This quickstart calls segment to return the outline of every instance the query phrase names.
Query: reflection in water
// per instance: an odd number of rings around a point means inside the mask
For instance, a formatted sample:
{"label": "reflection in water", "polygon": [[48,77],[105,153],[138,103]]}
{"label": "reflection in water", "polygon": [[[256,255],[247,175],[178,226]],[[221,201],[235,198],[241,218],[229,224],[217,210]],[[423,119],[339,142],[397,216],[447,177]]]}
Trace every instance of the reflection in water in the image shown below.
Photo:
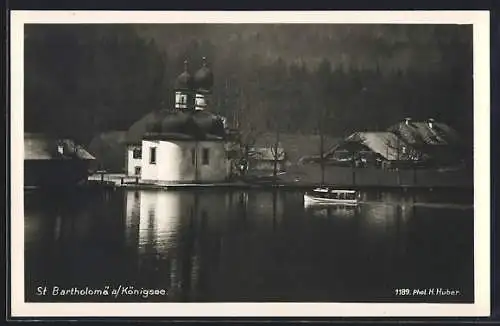
{"label": "reflection in water", "polygon": [[[77,285],[98,287],[109,283],[149,288],[168,289],[167,297],[123,297],[112,300],[139,301],[395,301],[391,289],[399,287],[459,287],[465,296],[446,299],[460,301],[473,300],[473,209],[457,209],[443,205],[438,208],[415,205],[426,201],[423,194],[363,193],[359,206],[332,206],[304,207],[302,192],[288,191],[115,191],[102,193],[80,193],[65,197],[39,194],[26,198],[25,223],[27,301],[45,299],[34,295],[36,287],[42,284]],[[432,300],[432,298],[415,298],[412,300]],[[95,301],[105,299],[86,298]]]}
{"label": "reflection in water", "polygon": [[141,204],[139,191],[132,191],[124,193],[126,197],[126,201],[125,232],[126,232],[125,236],[127,245],[134,248],[137,244],[137,237],[139,225],[140,217],[140,204]]}
{"label": "reflection in water", "polygon": [[183,199],[175,193],[171,192],[143,192],[140,194],[139,231],[139,241],[138,248],[141,253],[145,252],[150,253],[155,252],[164,255],[175,241],[174,237],[181,217],[188,217],[189,212],[185,212],[188,208],[185,204],[183,208],[181,201]]}
{"label": "reflection in water", "polygon": [[397,218],[397,212],[398,206],[384,203],[380,203],[374,204],[372,203],[361,206],[361,212],[362,216],[365,223],[361,223],[369,230],[369,233],[374,233],[383,232],[387,230],[387,228],[393,226],[396,218]]}
{"label": "reflection in water", "polygon": [[306,210],[315,216],[319,216],[331,218],[332,217],[347,218],[351,218],[359,214],[360,206],[335,204],[333,205],[309,205],[305,206]]}

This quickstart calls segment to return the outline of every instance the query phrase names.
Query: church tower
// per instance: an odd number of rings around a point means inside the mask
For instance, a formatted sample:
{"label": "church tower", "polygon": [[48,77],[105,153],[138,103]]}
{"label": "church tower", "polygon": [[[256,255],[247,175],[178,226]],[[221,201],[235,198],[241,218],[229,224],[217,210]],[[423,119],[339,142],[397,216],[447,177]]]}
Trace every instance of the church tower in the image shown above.
{"label": "church tower", "polygon": [[196,72],[194,77],[195,97],[195,110],[205,110],[210,108],[212,92],[213,82],[213,73],[207,65],[206,59],[207,58],[203,57],[203,63],[201,68]]}
{"label": "church tower", "polygon": [[184,63],[184,72],[180,74],[177,78],[175,82],[174,88],[175,94],[175,109],[178,111],[184,111],[192,109],[193,95],[193,79],[191,75],[188,70],[188,62],[187,59]]}

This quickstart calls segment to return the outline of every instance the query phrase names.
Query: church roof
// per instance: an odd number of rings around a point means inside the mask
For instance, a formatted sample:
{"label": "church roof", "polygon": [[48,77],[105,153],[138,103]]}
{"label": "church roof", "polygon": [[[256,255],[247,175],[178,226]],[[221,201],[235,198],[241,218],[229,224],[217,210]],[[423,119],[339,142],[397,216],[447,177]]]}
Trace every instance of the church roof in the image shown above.
{"label": "church roof", "polygon": [[212,89],[214,81],[214,78],[212,70],[207,66],[206,60],[207,59],[203,58],[203,66],[195,73],[194,80],[194,87],[199,90],[207,90],[207,91]]}
{"label": "church roof", "polygon": [[193,87],[193,80],[194,82],[192,75],[189,73],[188,68],[188,63],[186,60],[184,63],[184,71],[177,77],[175,81],[174,88],[177,90],[191,90]]}
{"label": "church roof", "polygon": [[127,131],[126,138],[126,142],[129,144],[140,144],[143,136],[151,127],[152,124],[159,120],[162,120],[165,115],[170,112],[167,110],[162,110],[158,111],[156,110],[147,114],[140,119],[135,122]]}
{"label": "church roof", "polygon": [[226,132],[221,118],[213,113],[205,111],[184,112],[178,111],[163,110],[156,112],[150,113],[137,122],[129,129],[127,139],[128,143],[139,143],[143,138],[152,139],[150,138],[161,139],[200,139],[225,139]]}

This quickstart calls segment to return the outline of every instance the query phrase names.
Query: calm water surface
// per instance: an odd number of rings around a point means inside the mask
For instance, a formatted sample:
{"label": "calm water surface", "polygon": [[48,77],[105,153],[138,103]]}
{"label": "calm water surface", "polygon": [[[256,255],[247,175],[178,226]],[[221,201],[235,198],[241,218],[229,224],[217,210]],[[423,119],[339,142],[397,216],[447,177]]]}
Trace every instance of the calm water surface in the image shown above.
{"label": "calm water surface", "polygon": [[[166,301],[189,302],[220,301],[399,302],[473,302],[473,209],[471,195],[462,193],[362,193],[363,202],[356,208],[337,207],[325,208],[304,207],[303,192],[297,191],[113,191],[77,190],[63,193],[25,192],[25,301]],[[55,286],[62,289],[119,289],[119,295],[37,295],[37,289],[47,287],[49,294]],[[460,290],[460,296],[395,296],[395,289],[423,289],[438,288]],[[166,295],[122,292],[124,288],[165,290]]]}

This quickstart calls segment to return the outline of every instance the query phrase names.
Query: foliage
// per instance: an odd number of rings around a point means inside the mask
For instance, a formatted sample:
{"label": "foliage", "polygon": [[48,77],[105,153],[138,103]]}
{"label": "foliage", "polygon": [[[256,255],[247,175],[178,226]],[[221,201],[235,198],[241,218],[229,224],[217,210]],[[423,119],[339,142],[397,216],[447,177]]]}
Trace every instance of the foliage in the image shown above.
{"label": "foliage", "polygon": [[37,131],[75,138],[81,142],[89,142],[93,135],[101,131],[125,128],[144,115],[145,111],[149,111],[160,106],[164,99],[164,59],[153,43],[137,37],[131,27],[120,25],[95,26],[91,25],[69,25],[62,28],[56,25],[27,25],[25,35],[25,129],[32,131]]}
{"label": "foliage", "polygon": [[[27,25],[25,31],[25,127],[27,131],[45,131],[87,142],[98,132],[110,130],[127,130],[132,123],[153,110],[172,106],[172,86],[176,77],[182,70],[182,62],[188,57],[193,73],[200,65],[201,57],[206,56],[214,71],[215,81],[212,110],[228,117],[229,124],[240,129],[251,143],[262,132],[312,133],[343,137],[355,131],[379,131],[406,117],[425,119],[431,117],[451,125],[467,139],[472,139],[472,57],[471,30],[464,27],[407,27],[394,28],[381,25],[370,29],[350,26],[338,27],[341,33],[334,33],[321,26],[310,26],[307,41],[300,28],[277,26],[269,27],[211,26],[210,33],[200,26],[136,27],[128,25]],[[385,38],[376,35],[391,35]]]}

